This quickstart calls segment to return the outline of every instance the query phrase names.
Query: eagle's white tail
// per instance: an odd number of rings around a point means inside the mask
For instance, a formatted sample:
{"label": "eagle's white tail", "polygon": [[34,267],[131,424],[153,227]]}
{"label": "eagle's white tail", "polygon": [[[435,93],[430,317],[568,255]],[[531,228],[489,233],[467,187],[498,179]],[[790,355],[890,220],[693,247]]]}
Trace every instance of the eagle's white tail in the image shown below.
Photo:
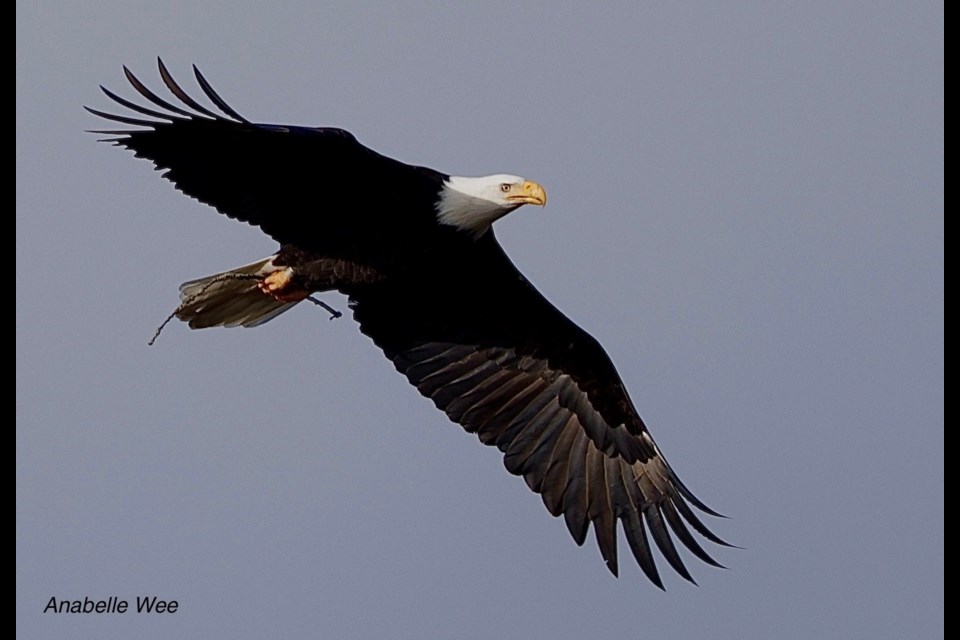
{"label": "eagle's white tail", "polygon": [[274,256],[218,274],[183,283],[180,287],[181,304],[175,315],[194,329],[220,326],[231,327],[241,326],[250,327],[261,325],[294,306],[298,302],[282,302],[260,290],[257,282],[279,268],[273,264]]}

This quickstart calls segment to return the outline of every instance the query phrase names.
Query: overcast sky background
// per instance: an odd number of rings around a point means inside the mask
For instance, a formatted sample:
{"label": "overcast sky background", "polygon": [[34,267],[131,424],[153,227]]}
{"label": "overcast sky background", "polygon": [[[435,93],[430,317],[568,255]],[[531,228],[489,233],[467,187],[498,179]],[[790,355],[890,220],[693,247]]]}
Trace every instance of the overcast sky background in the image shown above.
{"label": "overcast sky background", "polygon": [[[17,635],[22,638],[321,637],[336,638],[935,638],[943,635],[943,6],[940,2],[628,3],[563,8],[545,3],[257,3],[17,2]],[[82,132],[105,126],[80,106],[109,107],[98,84],[133,98],[120,69],[125,64],[158,93],[157,54],[188,90],[199,95],[188,66],[195,62],[225,99],[252,121],[342,126],[385,155],[463,175],[510,172],[542,182],[551,197],[547,209],[524,208],[498,223],[497,235],[519,267],[544,294],[606,347],[662,450],[690,489],[729,518],[708,523],[744,550],[710,548],[730,570],[713,569],[685,555],[699,588],[683,581],[660,559],[666,593],[647,583],[621,538],[621,579],[609,576],[591,535],[582,549],[492,450],[455,426],[405,382],[347,316],[335,322],[307,304],[259,329],[190,331],[172,323],[153,348],[145,343],[177,302],[178,283],[264,257],[276,248],[269,238],[179,194],[145,163]],[[179,600],[176,615],[43,615],[47,599],[140,595]]]}

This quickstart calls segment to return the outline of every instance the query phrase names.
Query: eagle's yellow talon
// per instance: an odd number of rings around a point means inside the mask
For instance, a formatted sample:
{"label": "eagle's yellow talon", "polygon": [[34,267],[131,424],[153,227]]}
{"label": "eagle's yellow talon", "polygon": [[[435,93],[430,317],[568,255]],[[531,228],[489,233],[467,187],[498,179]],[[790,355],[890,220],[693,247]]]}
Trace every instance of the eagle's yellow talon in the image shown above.
{"label": "eagle's yellow talon", "polygon": [[310,292],[293,283],[293,270],[288,267],[273,272],[269,274],[258,283],[259,289],[264,293],[282,302],[297,302],[307,298]]}

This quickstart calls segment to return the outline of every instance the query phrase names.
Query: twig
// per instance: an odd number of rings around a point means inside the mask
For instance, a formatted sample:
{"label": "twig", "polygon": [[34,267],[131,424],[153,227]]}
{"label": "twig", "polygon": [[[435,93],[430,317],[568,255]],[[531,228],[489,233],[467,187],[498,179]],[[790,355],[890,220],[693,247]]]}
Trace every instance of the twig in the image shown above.
{"label": "twig", "polygon": [[320,300],[313,297],[313,296],[309,296],[305,299],[321,307],[331,314],[329,320],[333,320],[341,317],[342,313],[329,305]]}
{"label": "twig", "polygon": [[180,310],[182,305],[177,307],[162,323],[155,331],[152,337],[148,342],[148,346],[153,346],[155,342],[158,338],[160,334],[165,327],[176,315]]}

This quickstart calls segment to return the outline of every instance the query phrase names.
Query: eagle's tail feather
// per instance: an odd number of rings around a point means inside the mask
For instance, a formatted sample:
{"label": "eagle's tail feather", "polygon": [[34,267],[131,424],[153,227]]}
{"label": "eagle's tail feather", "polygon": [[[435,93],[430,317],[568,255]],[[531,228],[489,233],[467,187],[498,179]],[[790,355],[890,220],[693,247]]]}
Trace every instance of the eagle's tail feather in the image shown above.
{"label": "eagle's tail feather", "polygon": [[256,262],[221,273],[183,283],[180,287],[181,306],[176,310],[176,317],[185,322],[193,329],[221,326],[230,327],[252,327],[261,325],[293,307],[297,302],[283,302],[265,293],[258,286],[259,281],[279,268],[273,264],[275,255]]}

